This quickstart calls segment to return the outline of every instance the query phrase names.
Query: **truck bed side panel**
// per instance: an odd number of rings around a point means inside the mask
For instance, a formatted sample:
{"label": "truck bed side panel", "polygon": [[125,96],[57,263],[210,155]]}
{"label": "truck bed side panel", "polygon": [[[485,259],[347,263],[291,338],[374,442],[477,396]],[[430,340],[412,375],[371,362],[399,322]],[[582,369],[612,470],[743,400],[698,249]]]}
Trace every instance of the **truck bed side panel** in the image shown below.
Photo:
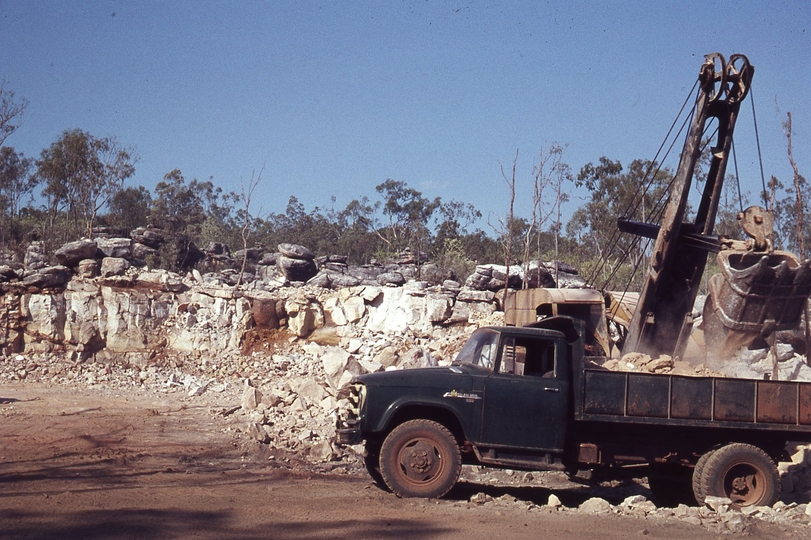
{"label": "truck bed side panel", "polygon": [[587,369],[582,372],[582,392],[575,392],[575,420],[692,425],[805,432],[811,432],[811,384],[794,382],[692,377],[605,371]]}

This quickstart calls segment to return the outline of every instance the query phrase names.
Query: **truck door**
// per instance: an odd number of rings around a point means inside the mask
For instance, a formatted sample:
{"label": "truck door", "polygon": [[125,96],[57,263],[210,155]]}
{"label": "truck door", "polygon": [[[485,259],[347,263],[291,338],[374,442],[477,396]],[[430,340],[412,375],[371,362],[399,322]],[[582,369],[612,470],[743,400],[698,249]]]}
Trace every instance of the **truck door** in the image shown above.
{"label": "truck door", "polygon": [[485,383],[481,437],[481,444],[485,445],[539,449],[550,451],[562,451],[567,420],[568,386],[565,357],[566,348],[562,341],[516,336],[505,336],[502,340],[498,367]]}

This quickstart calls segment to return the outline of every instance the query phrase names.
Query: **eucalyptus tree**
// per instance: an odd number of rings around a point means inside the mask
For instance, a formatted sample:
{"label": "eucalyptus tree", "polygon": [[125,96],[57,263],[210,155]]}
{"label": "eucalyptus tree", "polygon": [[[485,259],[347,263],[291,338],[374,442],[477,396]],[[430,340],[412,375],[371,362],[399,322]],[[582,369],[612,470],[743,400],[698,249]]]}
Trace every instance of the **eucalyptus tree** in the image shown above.
{"label": "eucalyptus tree", "polygon": [[21,239],[18,220],[23,199],[31,194],[36,185],[36,180],[30,173],[33,165],[32,160],[24,157],[23,153],[17,153],[12,147],[0,147],[0,243],[5,244],[12,240],[18,243]]}
{"label": "eucalyptus tree", "polygon": [[629,284],[635,284],[633,277],[636,270],[644,265],[645,250],[638,237],[630,234],[618,234],[617,219],[622,217],[644,222],[656,222],[663,207],[669,184],[673,176],[671,171],[647,160],[635,160],[625,169],[620,162],[601,157],[598,164],[589,163],[582,167],[575,181],[576,186],[585,188],[589,193],[589,200],[575,211],[566,226],[566,232],[579,244],[578,265],[586,270],[585,274],[593,284],[602,288],[624,287]]}
{"label": "eucalyptus tree", "polygon": [[407,248],[411,249],[418,254],[422,253],[430,243],[432,235],[429,225],[433,219],[434,214],[441,204],[439,196],[433,200],[423,197],[422,193],[410,187],[403,181],[388,179],[374,188],[382,197],[382,213],[388,219],[388,223],[376,231],[378,236],[385,244],[390,253],[395,254]]}
{"label": "eucalyptus tree", "polygon": [[43,195],[47,198],[52,228],[61,212],[67,217],[63,234],[65,240],[81,232],[91,238],[93,226],[99,212],[123,186],[124,181],[135,173],[134,163],[137,159],[133,151],[121,145],[115,137],[99,138],[79,129],[64,131],[59,139],[41,153],[40,159],[36,162],[38,179],[45,185]]}
{"label": "eucalyptus tree", "polygon": [[193,266],[202,255],[197,245],[210,241],[222,241],[226,236],[235,242],[238,237],[238,227],[234,221],[232,201],[239,198],[233,194],[223,195],[222,189],[214,185],[213,180],[201,181],[194,179],[188,182],[179,169],[174,169],[165,175],[163,180],[157,183],[149,217],[149,222],[163,230],[166,242],[159,253],[160,263],[173,269],[183,269]]}
{"label": "eucalyptus tree", "polygon": [[116,233],[122,235],[128,235],[130,231],[138,227],[148,226],[150,211],[153,203],[151,193],[143,186],[125,188],[119,191],[113,196],[108,204],[108,213],[105,217],[107,224],[116,229]]}

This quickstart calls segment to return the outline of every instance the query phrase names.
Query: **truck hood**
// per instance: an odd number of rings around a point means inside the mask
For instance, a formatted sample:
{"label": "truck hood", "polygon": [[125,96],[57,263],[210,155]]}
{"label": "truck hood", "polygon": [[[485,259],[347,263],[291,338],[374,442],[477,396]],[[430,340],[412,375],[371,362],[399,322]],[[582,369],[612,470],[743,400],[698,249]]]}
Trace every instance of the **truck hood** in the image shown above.
{"label": "truck hood", "polygon": [[359,381],[369,386],[389,386],[423,388],[446,388],[450,387],[469,388],[472,376],[486,377],[490,374],[489,370],[463,364],[459,365],[387,371],[358,376],[355,380]]}

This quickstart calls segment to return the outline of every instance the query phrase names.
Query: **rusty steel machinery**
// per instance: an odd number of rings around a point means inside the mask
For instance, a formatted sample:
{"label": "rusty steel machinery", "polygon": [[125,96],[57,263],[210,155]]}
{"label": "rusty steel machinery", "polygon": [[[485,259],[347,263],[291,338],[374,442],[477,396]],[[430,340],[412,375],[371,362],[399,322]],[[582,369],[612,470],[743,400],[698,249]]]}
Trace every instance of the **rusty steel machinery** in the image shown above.
{"label": "rusty steel machinery", "polygon": [[708,363],[715,365],[732,356],[741,347],[764,341],[772,336],[774,332],[796,328],[799,323],[811,289],[811,259],[800,262],[796,255],[789,252],[772,250],[769,240],[772,230],[773,216],[761,207],[750,207],[737,216],[744,230],[752,238],[746,242],[730,242],[723,245],[717,256],[719,272],[710,278],[708,295],[703,312],[703,325]]}
{"label": "rusty steel machinery", "polygon": [[[732,145],[732,138],[741,103],[748,93],[755,69],[744,55],[733,54],[728,62],[718,52],[706,56],[699,73],[699,88],[692,120],[662,221],[658,227],[629,221],[619,224],[623,230],[656,238],[636,311],[632,320],[623,349],[624,353],[637,351],[656,356],[663,354],[682,357],[693,326],[692,310],[709,251],[719,251],[718,239],[712,236],[726,168]],[[711,149],[711,162],[694,220],[685,223],[689,193],[700,154],[702,139],[707,123],[714,118],[717,122],[717,130]]]}

